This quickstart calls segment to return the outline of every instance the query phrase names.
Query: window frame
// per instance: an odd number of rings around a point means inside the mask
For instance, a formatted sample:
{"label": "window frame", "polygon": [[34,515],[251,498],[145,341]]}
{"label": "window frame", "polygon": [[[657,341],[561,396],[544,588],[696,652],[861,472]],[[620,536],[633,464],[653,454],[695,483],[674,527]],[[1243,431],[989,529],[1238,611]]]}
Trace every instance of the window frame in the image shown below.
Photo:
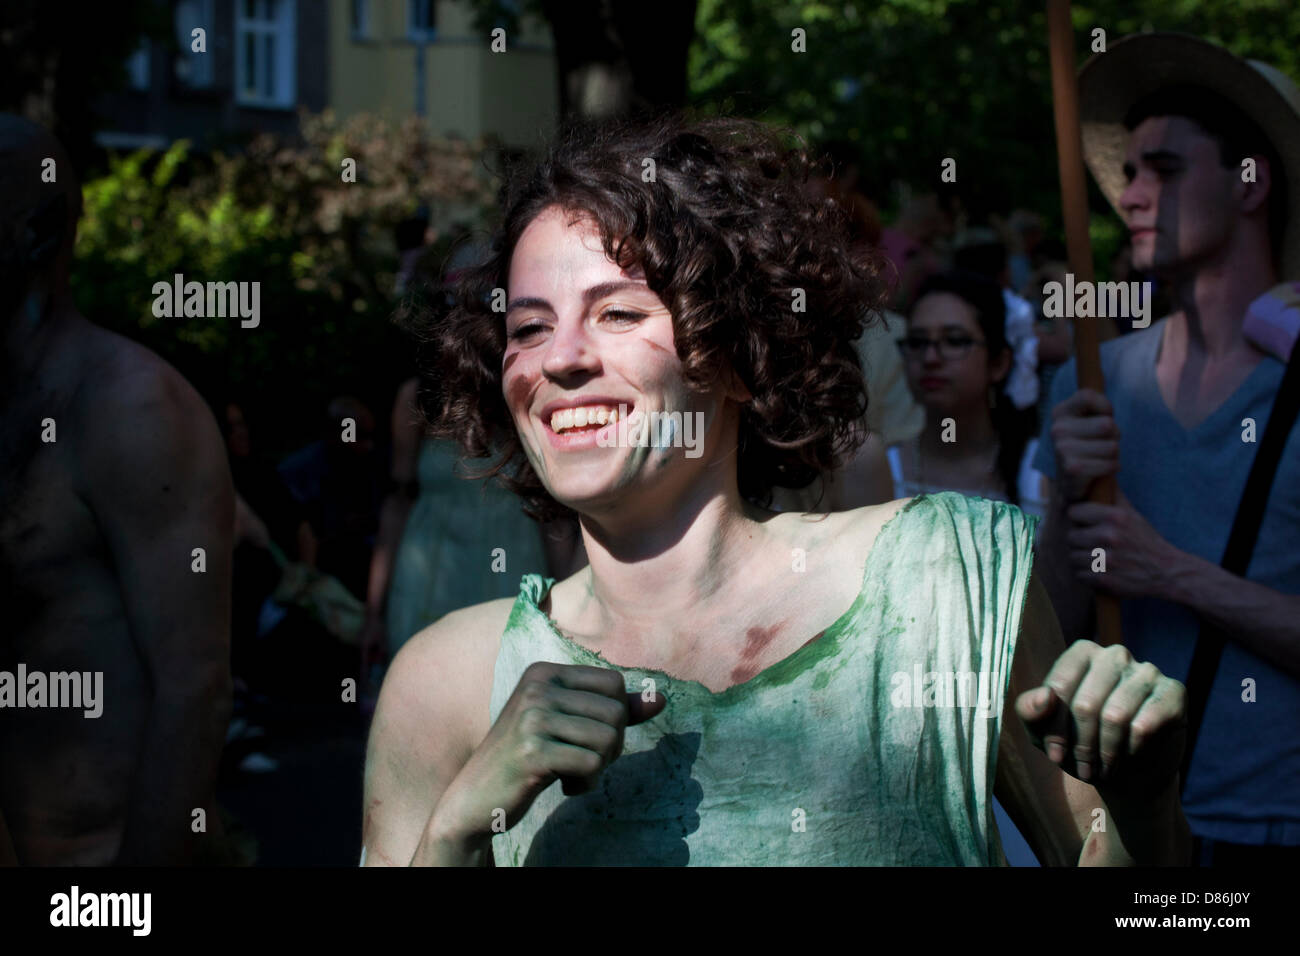
{"label": "window frame", "polygon": [[[234,98],[237,105],[244,107],[293,110],[297,97],[297,61],[296,0],[235,0],[235,59]],[[257,65],[257,41],[271,36],[275,41],[275,69],[271,80],[274,92],[268,96],[261,89],[267,76]],[[246,44],[249,34],[254,35],[254,79],[258,88],[251,94],[244,84],[247,64]],[[247,18],[243,9],[248,2],[253,2],[258,11],[274,12],[275,16]]]}
{"label": "window frame", "polygon": [[[426,44],[435,42],[438,34],[437,0],[407,0],[406,7],[407,12],[406,23],[406,39],[413,43],[422,43]],[[417,18],[416,14],[417,4],[426,3],[433,26],[427,29],[416,25]]]}
{"label": "window frame", "polygon": [[350,0],[349,9],[350,22],[349,26],[351,39],[355,41],[369,41],[371,37],[371,9],[369,0]]}
{"label": "window frame", "polygon": [[[173,7],[173,25],[180,48],[178,59],[172,69],[174,78],[183,90],[210,91],[216,86],[216,74],[212,48],[214,40],[215,0],[181,0],[195,4],[197,11],[197,20],[183,28],[176,18],[180,8],[179,4]],[[193,39],[191,32],[195,27],[202,27],[206,32],[207,53],[198,54],[191,51]],[[182,62],[188,64],[186,75],[182,75],[176,68]]]}

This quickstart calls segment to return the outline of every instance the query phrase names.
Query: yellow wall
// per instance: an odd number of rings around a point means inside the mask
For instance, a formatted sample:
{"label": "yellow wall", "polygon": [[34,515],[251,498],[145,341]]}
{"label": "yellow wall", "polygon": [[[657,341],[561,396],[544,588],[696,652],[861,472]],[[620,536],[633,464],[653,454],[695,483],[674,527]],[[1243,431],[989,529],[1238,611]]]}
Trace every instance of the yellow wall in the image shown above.
{"label": "yellow wall", "polygon": [[[469,6],[457,0],[437,0],[438,39],[425,47],[425,113],[434,131],[472,138],[493,132],[511,145],[530,145],[553,130],[558,114],[556,67],[548,23],[524,21],[521,36],[506,36],[506,53],[491,53],[490,37],[473,34]],[[330,105],[341,117],[368,110],[398,119],[414,111],[414,46],[406,37],[406,0],[370,0],[369,38],[361,42],[352,38],[350,0],[329,0]]]}

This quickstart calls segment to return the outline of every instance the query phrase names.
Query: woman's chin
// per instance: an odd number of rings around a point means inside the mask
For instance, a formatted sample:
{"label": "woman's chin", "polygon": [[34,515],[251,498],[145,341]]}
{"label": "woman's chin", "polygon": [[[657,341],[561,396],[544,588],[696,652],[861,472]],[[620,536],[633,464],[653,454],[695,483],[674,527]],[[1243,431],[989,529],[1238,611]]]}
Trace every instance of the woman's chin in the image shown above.
{"label": "woman's chin", "polygon": [[630,491],[613,481],[582,481],[574,480],[556,483],[548,489],[552,497],[562,505],[582,515],[607,512],[625,503],[630,497]]}

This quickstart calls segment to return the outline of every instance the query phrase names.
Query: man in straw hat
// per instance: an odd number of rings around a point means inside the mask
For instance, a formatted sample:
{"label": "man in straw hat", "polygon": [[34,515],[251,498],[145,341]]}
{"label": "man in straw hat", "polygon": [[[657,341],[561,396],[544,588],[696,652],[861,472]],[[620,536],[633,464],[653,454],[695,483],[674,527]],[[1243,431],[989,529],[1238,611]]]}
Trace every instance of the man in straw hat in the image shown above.
{"label": "man in straw hat", "polygon": [[[1205,674],[1205,707],[1182,795],[1201,865],[1252,865],[1300,856],[1300,675],[1300,442],[1280,431],[1284,444],[1264,516],[1244,578],[1220,567],[1235,515],[1286,369],[1295,296],[1279,280],[1300,278],[1300,90],[1281,72],[1187,35],[1149,34],[1126,38],[1090,60],[1079,74],[1083,155],[1099,187],[1130,229],[1134,265],[1166,282],[1174,310],[1144,330],[1106,343],[1100,351],[1107,395],[1077,387],[1073,360],[1056,377],[1036,466],[1052,479],[1052,503],[1040,547],[1040,565],[1068,637],[1091,636],[1088,619],[1095,587],[1123,599],[1123,640],[1134,655],[1187,682],[1192,701],[1197,672]],[[1115,475],[1120,493],[1114,507],[1086,502],[1088,484],[1102,475]],[[1219,664],[1192,668],[1194,649],[1211,633],[1222,634]]]}

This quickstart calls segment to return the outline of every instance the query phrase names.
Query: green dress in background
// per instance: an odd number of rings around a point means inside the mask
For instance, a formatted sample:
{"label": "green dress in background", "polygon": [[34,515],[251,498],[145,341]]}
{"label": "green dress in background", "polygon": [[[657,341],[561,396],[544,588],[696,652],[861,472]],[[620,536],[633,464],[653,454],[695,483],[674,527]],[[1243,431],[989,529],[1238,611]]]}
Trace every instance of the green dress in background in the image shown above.
{"label": "green dress in background", "polygon": [[[540,525],[522,513],[520,499],[491,481],[467,480],[458,464],[459,450],[455,444],[425,439],[420,446],[417,468],[419,494],[410,512],[394,561],[387,606],[388,639],[390,659],[410,637],[448,612],[477,603],[512,596],[520,574],[547,570]],[[504,552],[493,558],[497,547]]]}
{"label": "green dress in background", "polygon": [[[624,753],[602,774],[596,790],[567,798],[557,782],[542,793],[517,825],[492,840],[496,865],[1006,865],[991,807],[1001,717],[1031,568],[1034,520],[1010,504],[945,493],[918,496],[886,523],[865,563],[863,586],[855,602],[822,636],[748,681],[719,693],[657,670],[618,667],[634,692],[649,678],[669,702],[659,716],[626,730]],[[494,723],[529,663],[537,661],[608,667],[608,661],[563,636],[539,607],[554,581],[526,574],[504,633],[495,666],[489,716]],[[969,692],[958,683],[963,672],[973,674]],[[930,673],[955,675],[951,685]]]}

